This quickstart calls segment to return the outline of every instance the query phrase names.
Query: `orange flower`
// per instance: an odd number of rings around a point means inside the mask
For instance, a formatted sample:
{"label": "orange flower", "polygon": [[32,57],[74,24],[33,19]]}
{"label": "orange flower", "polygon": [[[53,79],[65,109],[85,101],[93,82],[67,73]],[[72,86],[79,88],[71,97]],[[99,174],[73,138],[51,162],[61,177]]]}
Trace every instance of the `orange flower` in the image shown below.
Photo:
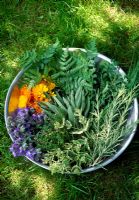
{"label": "orange flower", "polygon": [[20,95],[23,95],[28,97],[29,99],[31,92],[30,90],[26,85],[24,86],[20,89]]}
{"label": "orange flower", "polygon": [[44,79],[40,82],[42,83],[46,85],[47,85],[48,89],[48,91],[49,91],[53,90],[56,86],[55,83],[51,82],[51,80],[48,80]]}
{"label": "orange flower", "polygon": [[38,101],[43,101],[46,97],[44,93],[47,92],[48,92],[48,87],[43,83],[41,83],[37,85],[33,88],[32,89],[32,94],[35,100]]}
{"label": "orange flower", "polygon": [[41,107],[38,105],[38,102],[30,102],[32,103],[28,103],[28,107],[34,108],[37,113],[41,113],[42,111]]}
{"label": "orange flower", "polygon": [[55,95],[53,91],[51,91],[55,88],[55,84],[53,82],[49,81],[43,79],[41,82],[31,89],[29,89],[26,85],[24,86],[20,89],[20,93],[18,105],[18,108],[32,107],[33,108],[39,113],[43,111],[42,110],[40,106],[37,104],[40,102],[47,102],[51,99],[46,98],[45,92],[46,93],[48,92],[50,96],[54,96]]}
{"label": "orange flower", "polygon": [[9,103],[8,111],[10,112],[14,112],[18,107],[18,103],[19,99],[20,91],[18,87],[19,86],[15,86],[13,90],[12,91]]}
{"label": "orange flower", "polygon": [[49,81],[48,86],[49,91],[53,90],[55,87],[56,86],[55,83],[51,82],[50,83]]}
{"label": "orange flower", "polygon": [[20,95],[19,99],[18,108],[23,108],[27,107],[27,104],[30,99],[31,95],[31,91],[29,90],[27,86],[23,86],[20,90]]}

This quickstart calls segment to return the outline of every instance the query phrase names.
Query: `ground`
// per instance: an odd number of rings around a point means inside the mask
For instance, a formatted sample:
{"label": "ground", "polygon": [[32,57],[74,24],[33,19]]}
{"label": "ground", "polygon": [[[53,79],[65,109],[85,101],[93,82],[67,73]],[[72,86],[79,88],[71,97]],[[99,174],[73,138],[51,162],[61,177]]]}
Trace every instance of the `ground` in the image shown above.
{"label": "ground", "polygon": [[131,144],[122,156],[104,169],[79,176],[63,175],[58,174],[54,175],[47,171],[36,166],[32,163],[24,158],[14,158],[9,151],[11,142],[6,130],[3,117],[5,95],[12,80],[19,70],[18,59],[24,51],[33,49],[39,49],[53,42],[58,38],[63,46],[82,47],[93,38],[96,41],[99,52],[117,61],[126,72],[139,57],[139,0],[119,0],[115,1],[101,0],[51,0],[47,1],[43,0],[38,1],[34,0],[1,0],[0,3],[0,92],[0,180],[0,200],[51,200],[132,200],[139,200],[139,134],[137,134]]}

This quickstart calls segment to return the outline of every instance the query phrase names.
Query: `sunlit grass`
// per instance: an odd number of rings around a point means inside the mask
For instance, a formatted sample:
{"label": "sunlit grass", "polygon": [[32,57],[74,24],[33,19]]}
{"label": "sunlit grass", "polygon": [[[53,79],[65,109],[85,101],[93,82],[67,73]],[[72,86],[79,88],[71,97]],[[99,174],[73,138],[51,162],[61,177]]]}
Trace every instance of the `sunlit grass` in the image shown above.
{"label": "sunlit grass", "polygon": [[[27,192],[28,194],[30,190],[33,189],[35,194],[35,195],[34,199],[41,200],[45,200],[49,199],[49,197],[53,195],[54,191],[55,182],[54,184],[53,179],[51,181],[48,179],[43,175],[43,176],[40,174],[27,173],[27,171],[23,172],[25,171],[15,169],[11,171],[9,180],[12,188],[15,188],[15,191],[19,192],[20,191],[24,191],[24,197],[25,197]],[[18,194],[17,195],[18,197]]]}
{"label": "sunlit grass", "polygon": [[11,185],[15,187],[20,187],[21,181],[22,183],[22,178],[27,175],[22,171],[20,170],[15,170],[11,172],[10,177]]}
{"label": "sunlit grass", "polygon": [[47,178],[41,176],[41,177],[38,175],[32,175],[31,179],[33,180],[33,184],[36,192],[36,199],[45,200],[49,199],[49,197],[53,194],[54,190],[54,183],[50,183],[50,180],[48,183]]}

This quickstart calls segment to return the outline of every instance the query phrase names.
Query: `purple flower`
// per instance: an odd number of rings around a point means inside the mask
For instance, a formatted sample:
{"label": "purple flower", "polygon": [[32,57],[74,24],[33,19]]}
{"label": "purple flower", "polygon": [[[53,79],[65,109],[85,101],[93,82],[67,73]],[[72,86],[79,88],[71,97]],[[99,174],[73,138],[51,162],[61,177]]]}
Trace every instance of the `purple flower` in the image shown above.
{"label": "purple flower", "polygon": [[32,119],[38,124],[43,124],[44,122],[44,114],[39,114],[35,113],[32,115]]}
{"label": "purple flower", "polygon": [[26,156],[31,159],[34,160],[34,157],[37,153],[35,148],[32,148],[26,151]]}
{"label": "purple flower", "polygon": [[43,124],[44,122],[44,115],[40,114],[39,114],[37,119],[40,124]]}
{"label": "purple flower", "polygon": [[32,118],[35,122],[37,119],[37,114],[34,113],[32,116]]}
{"label": "purple flower", "polygon": [[11,151],[14,157],[23,156],[26,154],[26,151],[22,149],[23,148],[19,146],[19,143],[18,145],[15,141],[15,144],[14,142],[10,148],[10,152]]}
{"label": "purple flower", "polygon": [[17,109],[17,116],[16,117],[20,119],[24,119],[28,117],[29,113],[29,108],[24,108],[22,109]]}
{"label": "purple flower", "polygon": [[9,118],[9,132],[12,137],[14,140],[13,144],[11,145],[10,150],[13,154],[15,157],[20,156],[26,156],[31,159],[33,160],[36,158],[40,159],[39,158],[41,153],[38,149],[36,149],[32,146],[35,134],[39,131],[44,123],[45,116],[42,112],[41,114],[35,113],[34,109],[28,108],[23,108],[21,109],[17,109]]}
{"label": "purple flower", "polygon": [[28,147],[30,148],[26,147],[23,147],[18,144],[17,141],[15,142],[11,145],[10,150],[12,153],[14,157],[25,156],[26,156],[32,160],[34,160],[38,161],[40,157],[41,153],[42,152],[38,149],[32,148],[34,147]]}

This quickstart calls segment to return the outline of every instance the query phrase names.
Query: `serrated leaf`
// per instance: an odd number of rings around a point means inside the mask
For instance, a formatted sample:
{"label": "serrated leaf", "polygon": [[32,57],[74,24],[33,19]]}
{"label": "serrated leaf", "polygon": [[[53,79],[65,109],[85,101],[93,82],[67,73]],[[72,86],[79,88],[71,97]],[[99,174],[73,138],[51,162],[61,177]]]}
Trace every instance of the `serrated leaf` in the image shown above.
{"label": "serrated leaf", "polygon": [[70,70],[69,72],[69,76],[71,76],[76,73],[84,67],[84,65],[80,65],[82,66],[79,66],[75,68]]}
{"label": "serrated leaf", "polygon": [[65,76],[65,73],[63,72],[59,72],[57,73],[56,73],[51,76],[53,78],[51,79],[56,79],[60,77],[61,76]]}

